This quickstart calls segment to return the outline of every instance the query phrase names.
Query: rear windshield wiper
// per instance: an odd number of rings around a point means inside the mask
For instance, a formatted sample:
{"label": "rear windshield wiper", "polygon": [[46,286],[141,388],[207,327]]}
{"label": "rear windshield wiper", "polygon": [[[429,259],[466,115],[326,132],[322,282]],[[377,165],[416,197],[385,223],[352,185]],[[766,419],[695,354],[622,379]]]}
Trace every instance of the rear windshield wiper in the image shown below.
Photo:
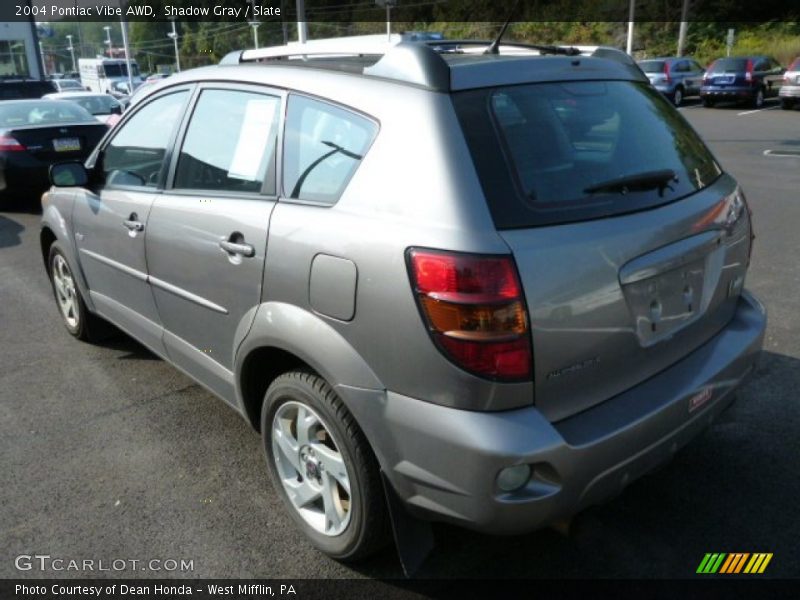
{"label": "rear windshield wiper", "polygon": [[675,172],[670,169],[650,171],[608,180],[588,187],[583,190],[584,193],[589,194],[608,192],[618,192],[625,194],[630,191],[640,191],[652,189],[658,189],[661,194],[665,187],[669,187],[669,183],[673,182],[677,182],[678,178]]}
{"label": "rear windshield wiper", "polygon": [[575,56],[579,55],[581,53],[579,49],[574,47],[566,47],[550,45],[526,44],[526,47],[530,47],[537,50],[543,55],[548,54],[558,55]]}

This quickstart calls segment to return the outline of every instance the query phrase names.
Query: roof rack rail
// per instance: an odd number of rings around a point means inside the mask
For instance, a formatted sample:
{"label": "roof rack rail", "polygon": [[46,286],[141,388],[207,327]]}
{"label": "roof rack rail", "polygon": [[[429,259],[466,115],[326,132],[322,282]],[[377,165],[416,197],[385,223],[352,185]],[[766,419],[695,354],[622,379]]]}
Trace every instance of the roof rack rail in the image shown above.
{"label": "roof rack rail", "polygon": [[[363,75],[385,78],[423,86],[434,90],[445,91],[450,90],[451,78],[450,67],[443,57],[452,54],[479,54],[493,42],[484,40],[446,40],[442,39],[412,40],[401,34],[393,34],[388,37],[383,34],[314,40],[304,43],[294,42],[281,46],[233,52],[224,57],[220,65],[293,60],[311,61],[317,59],[374,56],[379,57],[376,62],[363,68]],[[596,46],[545,45],[511,42],[503,42],[499,45],[500,55],[540,55],[591,56],[609,59],[630,66],[636,66],[635,60],[623,51],[612,47]]]}

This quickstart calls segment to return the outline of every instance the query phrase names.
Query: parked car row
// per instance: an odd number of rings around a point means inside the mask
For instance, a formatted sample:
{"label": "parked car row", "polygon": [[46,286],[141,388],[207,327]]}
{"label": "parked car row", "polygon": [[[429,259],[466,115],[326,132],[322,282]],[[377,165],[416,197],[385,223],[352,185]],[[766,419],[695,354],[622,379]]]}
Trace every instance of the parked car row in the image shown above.
{"label": "parked car row", "polygon": [[761,108],[767,98],[780,97],[782,109],[791,109],[800,97],[800,58],[796,59],[786,70],[773,58],[762,54],[720,58],[714,61],[705,69],[690,57],[665,57],[644,60],[637,62],[654,87],[670,99],[676,106],[680,106],[687,96],[699,96],[704,106],[712,107],[721,102],[746,102],[757,108]]}

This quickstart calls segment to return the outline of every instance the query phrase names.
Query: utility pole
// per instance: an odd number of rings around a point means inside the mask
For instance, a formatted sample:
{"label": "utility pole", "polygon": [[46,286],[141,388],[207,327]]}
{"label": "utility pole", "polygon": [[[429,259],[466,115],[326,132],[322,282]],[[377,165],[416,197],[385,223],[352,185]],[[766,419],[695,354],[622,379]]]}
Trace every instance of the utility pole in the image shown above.
{"label": "utility pole", "polygon": [[298,35],[298,41],[302,44],[306,43],[308,35],[307,32],[307,26],[305,14],[305,4],[304,0],[296,0],[297,17]]}
{"label": "utility pole", "polygon": [[71,53],[72,67],[73,72],[77,72],[76,60],[75,55],[75,49],[73,43],[73,36],[69,33],[66,37],[69,43],[68,49]]}
{"label": "utility pole", "polygon": [[179,51],[178,40],[178,36],[176,28],[176,21],[173,17],[170,20],[172,24],[172,31],[167,34],[169,38],[173,40],[174,44],[174,48],[176,67],[176,73],[181,71]]}
{"label": "utility pole", "polygon": [[628,26],[627,39],[626,52],[630,55],[632,55],[633,48],[634,22],[635,0],[629,0],[629,19]]}
{"label": "utility pole", "polygon": [[687,20],[690,0],[683,0],[680,25],[679,30],[679,34],[677,50],[677,56],[683,56],[685,49],[686,39],[688,28],[688,22]]}

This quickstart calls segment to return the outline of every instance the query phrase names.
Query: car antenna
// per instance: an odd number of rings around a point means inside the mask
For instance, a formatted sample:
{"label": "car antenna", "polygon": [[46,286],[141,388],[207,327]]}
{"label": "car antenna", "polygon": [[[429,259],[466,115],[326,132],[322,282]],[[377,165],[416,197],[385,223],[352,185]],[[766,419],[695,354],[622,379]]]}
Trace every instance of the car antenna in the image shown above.
{"label": "car antenna", "polygon": [[482,54],[499,54],[499,49],[500,43],[514,15],[519,4],[519,0],[516,0],[509,14],[507,19],[501,28],[497,36],[491,44],[486,49]]}

